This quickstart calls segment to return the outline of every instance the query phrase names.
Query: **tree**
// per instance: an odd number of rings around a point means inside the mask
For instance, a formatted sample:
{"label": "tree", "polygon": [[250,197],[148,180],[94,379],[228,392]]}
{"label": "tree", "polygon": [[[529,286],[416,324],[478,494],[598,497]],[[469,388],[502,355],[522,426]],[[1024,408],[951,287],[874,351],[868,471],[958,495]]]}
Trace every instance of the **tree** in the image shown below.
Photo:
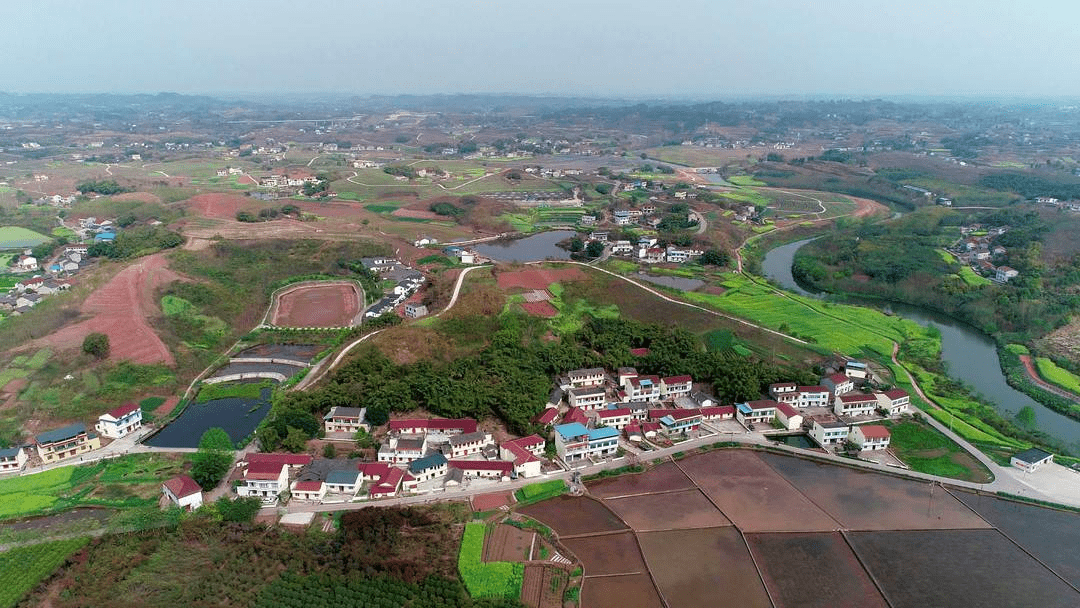
{"label": "tree", "polygon": [[234,445],[226,432],[222,428],[215,427],[207,430],[200,439],[198,449],[193,458],[193,465],[191,471],[191,476],[205,491],[209,491],[216,487],[228,472],[232,464]]}
{"label": "tree", "polygon": [[373,437],[368,432],[363,429],[359,429],[355,434],[354,437],[357,449],[368,449],[376,447],[376,443]]}
{"label": "tree", "polygon": [[331,443],[325,443],[323,450],[323,457],[328,459],[332,459],[336,458],[336,447]]}
{"label": "tree", "polygon": [[586,253],[589,257],[594,258],[598,257],[602,255],[604,250],[604,245],[601,241],[593,240],[587,244],[586,249]]}
{"label": "tree", "polygon": [[304,431],[298,428],[289,426],[287,429],[287,435],[282,441],[282,447],[287,450],[294,453],[304,452],[308,437]]}
{"label": "tree", "polygon": [[93,356],[99,359],[103,359],[109,357],[110,347],[109,337],[106,334],[94,332],[87,335],[84,339],[82,346],[82,352]]}
{"label": "tree", "polygon": [[569,247],[571,252],[579,252],[584,248],[584,244],[583,240],[579,237],[575,237],[571,238]]}
{"label": "tree", "polygon": [[714,249],[710,249],[701,256],[700,260],[703,265],[726,266],[730,261],[730,257],[726,252],[722,252]]}
{"label": "tree", "polygon": [[245,523],[252,521],[261,508],[261,500],[257,497],[240,498],[233,500],[223,496],[216,501],[215,506],[223,521]]}

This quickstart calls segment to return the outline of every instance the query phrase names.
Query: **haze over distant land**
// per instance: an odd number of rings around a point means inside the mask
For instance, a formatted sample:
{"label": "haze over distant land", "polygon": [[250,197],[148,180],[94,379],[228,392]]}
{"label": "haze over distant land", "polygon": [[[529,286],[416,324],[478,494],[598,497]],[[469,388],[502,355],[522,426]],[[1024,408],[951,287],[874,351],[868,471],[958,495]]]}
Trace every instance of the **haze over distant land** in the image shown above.
{"label": "haze over distant land", "polygon": [[747,2],[670,0],[610,3],[551,0],[545,2],[419,1],[407,3],[317,0],[189,0],[180,3],[62,0],[36,0],[6,14],[6,34],[0,42],[6,90],[21,92],[266,92],[413,93],[498,92],[594,96],[715,98],[754,95],[1054,97],[1080,95],[1080,28],[1080,3],[1057,0],[990,0],[908,1],[860,0]]}

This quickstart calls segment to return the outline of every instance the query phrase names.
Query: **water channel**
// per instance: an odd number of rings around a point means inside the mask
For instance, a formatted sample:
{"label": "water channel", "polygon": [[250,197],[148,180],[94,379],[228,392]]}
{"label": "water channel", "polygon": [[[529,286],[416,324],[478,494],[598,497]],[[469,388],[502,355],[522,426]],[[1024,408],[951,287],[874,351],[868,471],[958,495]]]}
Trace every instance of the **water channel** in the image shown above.
{"label": "water channel", "polygon": [[[1009,386],[1001,370],[994,340],[971,326],[934,311],[901,303],[891,302],[887,305],[897,315],[923,325],[938,328],[942,338],[942,358],[946,362],[950,375],[971,387],[1006,417],[1010,417],[1026,405],[1036,412],[1036,428],[1076,450],[1080,443],[1080,422],[1052,410]],[[762,273],[786,289],[804,295],[816,295],[798,284],[793,277],[791,270],[793,259],[799,248],[814,239],[806,239],[775,248],[767,253],[762,264]]]}

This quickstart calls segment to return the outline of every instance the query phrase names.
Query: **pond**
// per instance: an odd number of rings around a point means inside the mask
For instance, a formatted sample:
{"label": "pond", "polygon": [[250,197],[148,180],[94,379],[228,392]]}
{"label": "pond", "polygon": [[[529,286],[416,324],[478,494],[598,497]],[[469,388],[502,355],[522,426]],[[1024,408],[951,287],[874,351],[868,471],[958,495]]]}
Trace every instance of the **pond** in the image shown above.
{"label": "pond", "polygon": [[778,436],[770,436],[771,440],[777,443],[781,443],[793,447],[808,449],[817,449],[818,445],[805,433],[794,434]]}
{"label": "pond", "polygon": [[475,251],[479,254],[497,261],[517,263],[539,261],[548,259],[563,260],[570,260],[570,252],[557,246],[558,243],[575,236],[576,232],[568,230],[557,230],[544,232],[519,239],[478,244],[474,246]]}
{"label": "pond", "polygon": [[271,405],[270,400],[271,388],[263,388],[260,399],[228,398],[208,401],[204,403],[190,403],[178,418],[143,443],[155,447],[182,448],[196,448],[203,433],[210,428],[217,427],[224,429],[234,443],[243,440],[253,432],[269,412]]}
{"label": "pond", "polygon": [[697,279],[664,275],[653,275],[640,272],[633,276],[634,278],[655,284],[685,291],[693,291],[705,285],[704,281]]}
{"label": "pond", "polygon": [[[938,312],[902,303],[891,302],[887,305],[896,315],[940,331],[942,339],[942,356],[950,375],[971,387],[1005,417],[1012,418],[1022,407],[1031,407],[1036,413],[1035,428],[1077,450],[1080,445],[1080,422],[1052,410],[1009,386],[1001,369],[995,343],[990,337],[970,326]],[[815,295],[796,282],[791,272],[793,259],[798,249],[814,239],[808,239],[777,247],[767,253],[762,265],[763,273],[786,289],[804,295]]]}

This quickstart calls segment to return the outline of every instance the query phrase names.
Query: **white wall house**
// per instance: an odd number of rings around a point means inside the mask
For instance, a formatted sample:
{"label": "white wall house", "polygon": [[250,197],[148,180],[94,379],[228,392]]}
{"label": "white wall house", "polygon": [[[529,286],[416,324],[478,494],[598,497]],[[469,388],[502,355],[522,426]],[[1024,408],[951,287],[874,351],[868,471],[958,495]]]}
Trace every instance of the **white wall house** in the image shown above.
{"label": "white wall house", "polygon": [[1031,448],[1013,456],[1010,460],[1011,465],[1028,473],[1034,472],[1044,465],[1053,463],[1053,454],[1036,448]]}
{"label": "white wall house", "polygon": [[849,436],[852,442],[859,446],[860,450],[878,450],[888,448],[891,439],[891,435],[888,429],[881,425],[860,425],[852,428]]}
{"label": "white wall house", "polygon": [[202,489],[192,478],[186,475],[179,475],[168,480],[162,484],[162,491],[164,495],[171,503],[184,509],[191,510],[197,509],[202,506],[203,502]]}
{"label": "white wall house", "polygon": [[812,424],[810,435],[819,445],[826,446],[839,444],[844,442],[847,438],[849,434],[849,425],[839,421],[820,421],[815,419]]}
{"label": "white wall house", "polygon": [[137,430],[142,427],[142,412],[139,405],[133,403],[118,407],[100,416],[95,427],[100,435],[114,439],[121,438]]}
{"label": "white wall house", "polygon": [[878,400],[875,395],[871,395],[859,393],[850,393],[837,396],[834,403],[834,411],[837,415],[848,416],[864,416],[873,414],[878,405]]}
{"label": "white wall house", "polygon": [[22,447],[11,447],[13,448],[0,449],[0,473],[20,471],[26,463],[28,459],[26,452]]}

